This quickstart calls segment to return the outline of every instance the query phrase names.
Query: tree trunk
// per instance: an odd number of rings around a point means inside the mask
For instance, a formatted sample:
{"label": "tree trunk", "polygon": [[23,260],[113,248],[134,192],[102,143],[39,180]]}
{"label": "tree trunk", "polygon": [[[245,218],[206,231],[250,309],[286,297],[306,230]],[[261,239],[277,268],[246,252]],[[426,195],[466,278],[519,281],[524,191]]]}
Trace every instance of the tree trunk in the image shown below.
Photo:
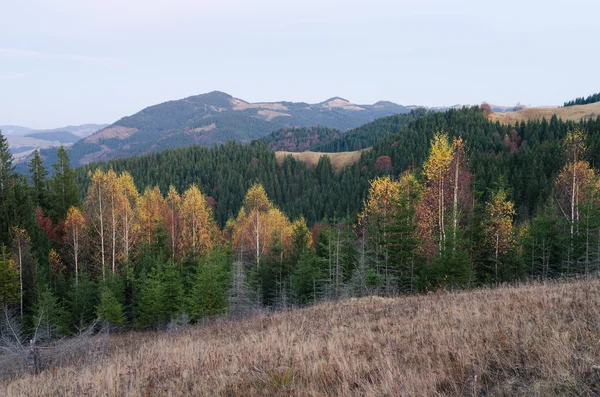
{"label": "tree trunk", "polygon": [[23,318],[23,274],[22,253],[22,244],[20,240],[18,242],[19,265],[19,269],[20,289],[20,313],[21,321]]}
{"label": "tree trunk", "polygon": [[105,253],[104,230],[103,210],[102,203],[102,193],[100,183],[98,186],[99,214],[100,228],[101,255],[102,271],[103,281],[107,280],[106,279],[105,272]]}
{"label": "tree trunk", "polygon": [[74,253],[75,271],[75,275],[76,287],[78,284],[78,234],[77,225],[74,226],[73,235],[73,241]]}
{"label": "tree trunk", "polygon": [[460,154],[457,150],[457,157],[455,163],[455,176],[454,185],[453,220],[453,251],[456,251],[456,237],[457,233],[458,215],[458,192],[459,170],[459,158]]}

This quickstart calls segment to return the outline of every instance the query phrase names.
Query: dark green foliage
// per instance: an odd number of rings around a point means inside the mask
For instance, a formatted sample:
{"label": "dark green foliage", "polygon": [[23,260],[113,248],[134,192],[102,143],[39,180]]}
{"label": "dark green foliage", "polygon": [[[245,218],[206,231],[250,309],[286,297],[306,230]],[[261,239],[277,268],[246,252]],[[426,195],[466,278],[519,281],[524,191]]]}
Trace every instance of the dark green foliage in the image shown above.
{"label": "dark green foliage", "polygon": [[345,133],[338,138],[334,139],[329,142],[313,145],[310,150],[326,152],[335,152],[354,151],[370,147],[382,139],[399,133],[403,127],[423,116],[428,112],[424,108],[414,109],[409,114],[399,114],[376,120],[370,123],[354,129]]}
{"label": "dark green foliage", "polygon": [[42,209],[46,213],[47,213],[49,206],[48,172],[44,166],[38,150],[34,150],[34,156],[30,162],[29,167],[30,176],[31,176],[34,204]]}
{"label": "dark green foliage", "polygon": [[171,261],[165,262],[156,262],[147,275],[141,277],[137,284],[138,286],[137,297],[137,308],[135,316],[135,328],[146,328],[150,327],[157,328],[165,325],[173,318],[179,317],[183,313],[184,305],[184,290],[182,276],[176,264]]}
{"label": "dark green foliage", "polygon": [[188,303],[188,310],[191,318],[197,320],[205,317],[209,317],[225,313],[228,307],[228,303],[227,299],[230,282],[230,271],[231,255],[227,250],[221,249],[215,249],[205,258],[198,262],[193,285],[189,294]]}
{"label": "dark green foliage", "polygon": [[[91,323],[97,317],[96,310],[99,300],[97,283],[85,274],[79,275],[79,281],[76,285],[71,285],[70,289],[67,293],[67,298],[66,303],[70,317],[70,329],[74,331],[84,329],[86,325]],[[103,302],[105,306],[102,313],[105,317],[116,318],[108,313],[108,308],[106,305],[111,302]],[[112,307],[110,311],[115,310]],[[111,297],[113,297],[111,292]]]}
{"label": "dark green foliage", "polygon": [[301,152],[311,150],[316,147],[326,144],[340,137],[343,134],[338,130],[320,126],[305,127],[285,128],[270,134],[261,140],[266,143],[271,150],[278,151]]}
{"label": "dark green foliage", "polygon": [[14,216],[14,210],[16,205],[14,185],[16,177],[14,173],[13,158],[6,139],[0,131],[0,244],[10,244],[11,229],[17,221]]}
{"label": "dark green foliage", "polygon": [[600,93],[596,93],[584,98],[585,97],[580,97],[570,101],[564,103],[564,107],[572,106],[577,105],[581,105],[593,103],[600,102]]}
{"label": "dark green foliage", "polygon": [[38,330],[38,338],[48,340],[57,336],[66,335],[68,332],[68,315],[64,307],[59,302],[57,298],[50,289],[44,288],[40,294],[34,309],[33,317],[34,325]]}
{"label": "dark green foliage", "polygon": [[438,257],[433,260],[429,269],[426,269],[426,288],[437,288],[441,287],[453,289],[467,286],[471,280],[472,272],[472,266],[470,261],[468,252],[465,246],[465,242],[459,232],[456,237],[456,241],[450,228],[446,234],[446,238]]}
{"label": "dark green foliage", "polygon": [[111,325],[120,327],[125,324],[125,318],[124,314],[123,307],[117,299],[109,288],[105,288],[101,293],[100,300],[100,304],[97,308],[97,315],[99,319],[104,321]]}
{"label": "dark green foliage", "polygon": [[325,290],[325,283],[326,277],[323,272],[321,266],[321,262],[311,249],[305,249],[301,254],[298,262],[292,272],[290,282],[293,296],[296,303],[300,305],[306,305],[322,297]]}
{"label": "dark green foliage", "polygon": [[53,220],[64,219],[68,210],[72,206],[77,205],[78,201],[78,191],[75,182],[75,174],[73,170],[70,166],[70,160],[64,147],[62,146],[58,149],[57,162],[53,164],[54,172],[51,182],[51,187],[52,209],[50,214]]}

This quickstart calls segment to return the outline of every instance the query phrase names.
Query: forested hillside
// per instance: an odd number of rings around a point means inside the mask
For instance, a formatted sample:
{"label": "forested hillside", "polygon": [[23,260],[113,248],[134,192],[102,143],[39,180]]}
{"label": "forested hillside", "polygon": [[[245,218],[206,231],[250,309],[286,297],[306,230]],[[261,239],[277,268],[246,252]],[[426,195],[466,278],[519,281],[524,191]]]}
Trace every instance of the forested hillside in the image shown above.
{"label": "forested hillside", "polygon": [[272,133],[261,139],[261,141],[266,143],[269,149],[276,151],[301,152],[308,150],[316,146],[328,143],[342,135],[341,131],[320,126],[312,126],[308,127],[284,128]]}
{"label": "forested hillside", "polygon": [[334,152],[353,151],[368,148],[384,138],[399,133],[401,129],[411,122],[425,115],[428,111],[423,108],[413,109],[409,114],[401,114],[379,119],[345,133],[330,142],[322,142],[311,147],[309,150],[327,152]]}
{"label": "forested hillside", "polygon": [[600,179],[594,166],[600,158],[600,119],[572,123],[556,119],[508,125],[490,122],[479,107],[424,115],[381,140],[356,163],[335,174],[327,156],[312,168],[287,156],[280,165],[265,143],[229,143],[211,149],[195,146],[72,169],[66,150],[60,149],[50,178],[37,152],[30,164],[31,183],[15,172],[5,138],[0,138],[0,299],[28,336],[41,323],[48,339],[77,332],[97,318],[117,326],[142,329],[175,326],[226,313],[248,313],[260,307],[287,307],[350,296],[383,295],[460,288],[530,279],[544,279],[596,272],[600,267]]}

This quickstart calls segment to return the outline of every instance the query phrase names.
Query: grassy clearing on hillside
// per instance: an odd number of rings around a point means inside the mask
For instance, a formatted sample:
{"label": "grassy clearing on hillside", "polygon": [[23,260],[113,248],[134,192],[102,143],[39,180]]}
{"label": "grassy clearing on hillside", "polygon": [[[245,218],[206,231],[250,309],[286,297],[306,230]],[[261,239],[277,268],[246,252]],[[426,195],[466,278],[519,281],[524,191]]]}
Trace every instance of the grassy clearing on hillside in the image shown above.
{"label": "grassy clearing on hillside", "polygon": [[596,280],[424,295],[396,298],[365,298],[326,303],[303,309],[272,314],[263,314],[241,321],[217,320],[204,327],[192,327],[178,333],[157,332],[127,333],[112,336],[109,351],[104,359],[83,359],[71,366],[49,369],[37,376],[27,375],[0,383],[0,396],[80,396],[84,395],[137,396],[262,396],[266,395],[319,396],[354,396],[490,395],[511,396],[517,395],[564,396],[597,395],[600,391],[600,379],[596,365],[600,364],[600,282]]}
{"label": "grassy clearing on hillside", "polygon": [[591,104],[572,106],[560,108],[546,108],[542,107],[534,108],[528,108],[517,112],[497,113],[490,114],[490,120],[494,121],[498,120],[502,123],[509,124],[513,124],[517,122],[532,120],[540,120],[545,117],[548,121],[555,114],[564,120],[578,121],[589,118],[596,118],[600,116],[600,102]]}
{"label": "grassy clearing on hillside", "polygon": [[330,153],[324,152],[311,152],[313,151],[298,152],[276,151],[276,157],[278,162],[281,163],[285,157],[289,155],[293,156],[296,160],[304,162],[310,165],[316,165],[321,157],[326,155],[330,158],[332,166],[335,172],[338,172],[345,167],[353,164],[360,159],[362,152],[370,150],[370,148],[360,150],[347,152],[334,152]]}

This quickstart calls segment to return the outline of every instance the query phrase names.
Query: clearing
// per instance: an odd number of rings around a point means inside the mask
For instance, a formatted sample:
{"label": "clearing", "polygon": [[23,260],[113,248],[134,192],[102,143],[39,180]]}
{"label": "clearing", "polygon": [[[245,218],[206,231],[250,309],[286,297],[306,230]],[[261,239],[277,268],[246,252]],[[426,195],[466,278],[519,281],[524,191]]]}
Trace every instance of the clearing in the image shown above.
{"label": "clearing", "polygon": [[322,156],[329,156],[333,168],[335,172],[338,172],[345,167],[353,164],[359,160],[363,152],[371,149],[371,147],[357,151],[341,152],[312,152],[314,151],[297,152],[279,151],[275,152],[277,160],[281,165],[285,156],[293,156],[296,160],[304,162],[310,165],[314,165],[318,164],[319,160]]}

